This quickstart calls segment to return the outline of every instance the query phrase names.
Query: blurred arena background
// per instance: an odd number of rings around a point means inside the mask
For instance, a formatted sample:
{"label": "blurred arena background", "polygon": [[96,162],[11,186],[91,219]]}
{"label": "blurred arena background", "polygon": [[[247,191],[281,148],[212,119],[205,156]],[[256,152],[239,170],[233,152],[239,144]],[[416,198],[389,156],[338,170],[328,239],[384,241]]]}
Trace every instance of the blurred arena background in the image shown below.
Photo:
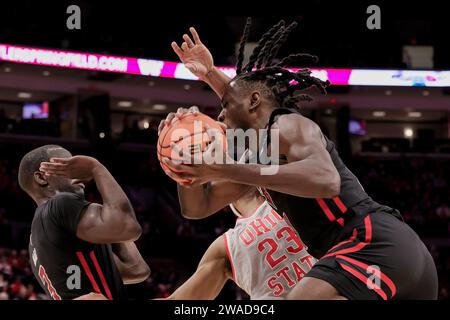
{"label": "blurred arena background", "polygon": [[[236,48],[245,22],[245,15],[213,13],[192,15],[147,9],[141,10],[128,6],[119,7],[77,1],[82,10],[82,29],[75,31],[65,28],[67,2],[49,5],[22,0],[21,5],[6,7],[0,12],[0,300],[17,299],[44,299],[39,286],[35,281],[29,267],[27,250],[30,227],[35,205],[18,187],[17,170],[20,159],[30,149],[45,144],[61,144],[73,153],[95,156],[107,166],[129,195],[144,232],[137,244],[154,272],[145,283],[128,287],[130,297],[137,299],[167,296],[194,271],[202,254],[214,238],[233,225],[235,216],[228,210],[202,221],[189,221],[180,216],[175,184],[160,168],[156,155],[157,126],[162,118],[179,107],[198,105],[201,111],[211,116],[217,116],[220,106],[213,92],[187,72],[178,62],[170,46],[171,40],[179,41],[190,25],[196,27],[203,41],[211,49],[217,66],[233,67]],[[291,10],[286,5],[271,16],[256,14],[249,41],[257,41],[262,33],[280,18],[301,22],[283,50],[312,53],[320,57],[317,74],[336,79],[327,96],[317,96],[313,102],[304,106],[303,112],[320,124],[324,132],[337,143],[341,156],[371,196],[381,203],[397,208],[428,246],[437,264],[440,283],[439,299],[449,299],[450,269],[450,44],[443,35],[449,27],[443,18],[444,12],[435,6],[410,7],[390,4],[380,5],[382,12],[382,30],[368,30],[365,25],[367,3],[345,8],[322,1],[310,1]],[[71,52],[96,54],[94,61],[63,66]],[[219,299],[247,299],[245,294],[230,283]],[[94,186],[88,186],[88,200],[100,201]],[[125,57],[121,60],[108,60],[108,56]],[[101,56],[111,64],[101,65]]]}

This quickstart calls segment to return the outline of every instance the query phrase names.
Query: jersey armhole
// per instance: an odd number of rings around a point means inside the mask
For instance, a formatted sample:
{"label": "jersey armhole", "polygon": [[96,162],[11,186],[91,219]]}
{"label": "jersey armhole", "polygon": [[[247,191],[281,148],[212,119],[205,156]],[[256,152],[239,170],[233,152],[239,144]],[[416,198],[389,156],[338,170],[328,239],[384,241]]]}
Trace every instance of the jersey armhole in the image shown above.
{"label": "jersey armhole", "polygon": [[230,250],[230,246],[228,240],[228,232],[227,232],[223,234],[223,237],[225,245],[226,253],[230,262],[231,267],[232,271],[232,279],[237,285],[236,272],[235,266],[234,264]]}

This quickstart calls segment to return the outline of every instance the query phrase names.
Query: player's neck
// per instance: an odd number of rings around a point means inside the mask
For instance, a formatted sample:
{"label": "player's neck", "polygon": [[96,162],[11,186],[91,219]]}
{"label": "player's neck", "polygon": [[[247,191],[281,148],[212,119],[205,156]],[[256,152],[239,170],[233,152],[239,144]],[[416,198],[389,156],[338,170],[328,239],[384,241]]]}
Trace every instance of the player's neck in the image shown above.
{"label": "player's neck", "polygon": [[255,197],[257,198],[250,199],[246,199],[240,203],[238,208],[239,212],[242,216],[242,218],[248,218],[254,215],[257,209],[264,203],[264,199],[261,197]]}
{"label": "player's neck", "polygon": [[40,206],[47,202],[53,195],[51,195],[46,193],[44,194],[35,194],[31,195],[31,196],[36,203],[38,207],[39,206]]}
{"label": "player's neck", "polygon": [[251,127],[256,130],[266,128],[267,125],[271,114],[273,110],[272,108],[268,107],[262,107],[257,111],[257,115],[255,119],[253,119]]}
{"label": "player's neck", "polygon": [[40,206],[47,202],[50,199],[46,197],[38,197],[40,198],[35,198],[34,201],[36,202],[37,206]]}

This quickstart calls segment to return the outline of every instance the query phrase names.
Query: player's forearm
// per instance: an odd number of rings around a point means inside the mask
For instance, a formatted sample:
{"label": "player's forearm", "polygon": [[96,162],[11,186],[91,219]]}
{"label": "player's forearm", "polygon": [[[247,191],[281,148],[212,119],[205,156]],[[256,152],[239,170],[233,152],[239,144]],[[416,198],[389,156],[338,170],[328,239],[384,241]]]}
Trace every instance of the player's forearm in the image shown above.
{"label": "player's forearm", "polygon": [[191,188],[184,187],[178,184],[178,194],[181,211],[182,215],[187,218],[192,219],[200,219],[210,216],[213,212],[208,212],[208,206],[209,200],[207,194],[205,191],[205,186],[201,185],[202,186],[190,187]]}
{"label": "player's forearm", "polygon": [[309,159],[304,160],[277,166],[262,165],[256,164],[238,164],[226,165],[221,175],[228,180],[237,183],[258,186],[273,190],[279,192],[307,198],[330,198],[339,194],[340,190],[340,178],[336,171],[323,166],[318,165],[317,161]]}
{"label": "player's forearm", "polygon": [[214,300],[219,294],[222,289],[224,284],[218,286],[216,283],[205,283],[202,287],[186,288],[183,285],[173,293],[173,294],[166,298],[168,300]]}
{"label": "player's forearm", "polygon": [[252,187],[242,184],[237,184],[223,181],[225,182],[211,182],[198,186],[184,187],[178,184],[178,191],[181,210],[184,217],[192,219],[200,219],[205,218],[217,212],[243,196]]}
{"label": "player's forearm", "polygon": [[125,284],[132,284],[139,283],[146,280],[150,275],[150,269],[148,265],[143,258],[136,246],[135,243],[130,241],[128,242],[112,244],[112,250],[114,254],[116,264],[118,268],[123,280]]}
{"label": "player's forearm", "polygon": [[215,92],[219,97],[220,98],[222,98],[225,92],[226,88],[228,84],[231,79],[224,73],[215,67],[213,67],[213,68],[202,80],[208,84]]}
{"label": "player's forearm", "polygon": [[223,270],[223,262],[221,261],[214,262],[204,266],[200,266],[194,274],[170,296],[166,299],[171,300],[211,300],[215,299],[223,288],[228,278]]}
{"label": "player's forearm", "polygon": [[132,206],[126,194],[108,170],[100,163],[93,171],[93,176],[98,190],[102,197],[103,203],[102,213],[102,218],[105,223],[111,226],[111,230],[119,230],[122,232],[129,234],[129,240],[133,240],[139,237],[141,233],[141,229],[138,223]]}

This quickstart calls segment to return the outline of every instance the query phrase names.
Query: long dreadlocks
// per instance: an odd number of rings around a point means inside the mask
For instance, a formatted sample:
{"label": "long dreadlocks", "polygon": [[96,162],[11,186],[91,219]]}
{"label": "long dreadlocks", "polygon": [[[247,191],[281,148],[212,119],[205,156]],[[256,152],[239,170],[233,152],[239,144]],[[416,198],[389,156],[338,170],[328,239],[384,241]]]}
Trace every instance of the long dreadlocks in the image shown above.
{"label": "long dreadlocks", "polygon": [[252,88],[259,87],[267,97],[275,102],[277,107],[293,109],[299,109],[299,101],[312,101],[311,96],[298,92],[306,90],[312,87],[316,87],[322,94],[326,94],[326,88],[330,83],[311,76],[311,71],[307,69],[300,69],[295,72],[291,72],[285,68],[293,63],[298,67],[305,66],[306,64],[318,62],[318,57],[313,55],[301,53],[292,54],[285,57],[278,62],[275,59],[281,47],[286,41],[292,30],[298,25],[295,21],[286,27],[285,21],[281,20],[264,34],[253,51],[246,66],[243,66],[245,46],[249,35],[251,23],[251,18],[247,18],[243,36],[240,43],[237,59],[237,74],[233,81],[246,88]]}

